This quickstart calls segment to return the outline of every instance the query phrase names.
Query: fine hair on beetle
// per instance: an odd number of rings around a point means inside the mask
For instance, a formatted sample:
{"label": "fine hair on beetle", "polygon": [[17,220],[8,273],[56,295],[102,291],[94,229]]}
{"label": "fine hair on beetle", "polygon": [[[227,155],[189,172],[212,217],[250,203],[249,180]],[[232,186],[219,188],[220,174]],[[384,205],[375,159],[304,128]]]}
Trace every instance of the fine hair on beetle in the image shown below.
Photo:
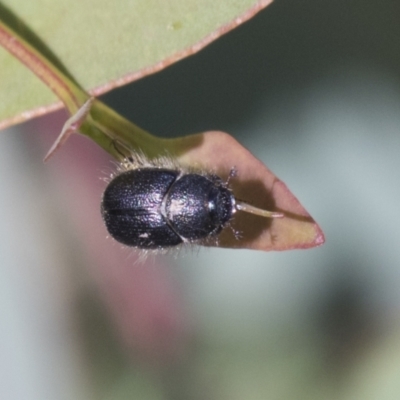
{"label": "fine hair on beetle", "polygon": [[150,160],[142,153],[134,153],[119,164],[116,173],[112,174],[103,195],[101,206],[101,213],[110,236],[122,244],[142,250],[145,255],[149,253],[164,253],[170,250],[192,245],[218,246],[218,237],[223,228],[231,228],[236,238],[240,235],[231,225],[234,214],[238,211],[242,211],[269,218],[281,218],[283,214],[260,209],[236,199],[229,185],[229,180],[236,175],[236,170],[232,167],[228,180],[224,181],[216,174],[205,170],[182,166],[173,157],[163,156]]}

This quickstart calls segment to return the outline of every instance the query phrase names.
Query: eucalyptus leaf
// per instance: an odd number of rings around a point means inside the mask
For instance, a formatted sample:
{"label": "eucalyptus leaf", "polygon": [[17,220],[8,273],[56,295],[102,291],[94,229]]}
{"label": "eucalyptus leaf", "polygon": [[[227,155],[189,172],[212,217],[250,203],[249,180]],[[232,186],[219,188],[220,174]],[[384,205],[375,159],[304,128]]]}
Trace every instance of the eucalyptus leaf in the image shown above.
{"label": "eucalyptus leaf", "polygon": [[[209,43],[248,19],[272,2],[272,0],[167,0],[85,0],[78,2],[71,0],[3,0],[0,6],[0,18],[7,23],[29,42],[37,48],[56,65],[75,78],[83,88],[95,96],[159,70],[199,50]],[[0,47],[0,128],[43,114],[62,106],[55,95],[28,69],[5,50]]]}

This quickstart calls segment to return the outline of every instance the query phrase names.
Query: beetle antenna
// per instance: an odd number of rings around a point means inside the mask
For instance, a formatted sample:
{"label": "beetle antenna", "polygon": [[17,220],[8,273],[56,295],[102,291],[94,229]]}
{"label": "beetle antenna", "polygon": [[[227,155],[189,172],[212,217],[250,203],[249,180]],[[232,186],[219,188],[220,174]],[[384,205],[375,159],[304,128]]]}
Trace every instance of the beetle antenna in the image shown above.
{"label": "beetle antenna", "polygon": [[235,203],[236,210],[238,210],[257,215],[268,218],[283,218],[284,214],[279,212],[275,212],[264,210],[241,201],[236,200],[236,205]]}

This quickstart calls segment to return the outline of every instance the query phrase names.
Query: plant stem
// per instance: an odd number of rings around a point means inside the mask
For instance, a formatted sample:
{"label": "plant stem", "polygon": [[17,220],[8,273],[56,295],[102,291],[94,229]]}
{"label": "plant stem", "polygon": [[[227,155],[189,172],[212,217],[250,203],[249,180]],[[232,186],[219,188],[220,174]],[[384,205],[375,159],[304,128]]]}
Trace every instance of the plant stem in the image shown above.
{"label": "plant stem", "polygon": [[[86,119],[80,127],[80,132],[89,137],[104,149],[118,159],[124,158],[121,149],[117,149],[117,143],[124,149],[140,151],[150,156],[162,152],[162,140],[151,135],[126,119],[100,101],[95,99]],[[65,74],[37,49],[28,42],[12,28],[0,19],[0,44],[40,78],[55,94],[64,104],[71,115],[74,115],[91,96],[75,82]]]}
{"label": "plant stem", "polygon": [[42,55],[26,41],[13,30],[0,20],[0,44],[32,71],[61,99],[71,114],[75,113],[79,108],[89,97],[84,91],[67,77],[53,65]]}

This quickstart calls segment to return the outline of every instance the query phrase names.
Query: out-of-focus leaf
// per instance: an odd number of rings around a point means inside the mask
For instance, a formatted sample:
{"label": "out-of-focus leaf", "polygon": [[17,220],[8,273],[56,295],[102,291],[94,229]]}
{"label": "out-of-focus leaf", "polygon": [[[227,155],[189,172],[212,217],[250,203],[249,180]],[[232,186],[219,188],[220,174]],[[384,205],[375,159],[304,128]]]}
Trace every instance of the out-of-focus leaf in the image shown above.
{"label": "out-of-focus leaf", "polygon": [[[180,59],[196,52],[223,34],[250,18],[263,8],[270,4],[272,0],[170,0],[166,1],[154,0],[86,0],[78,2],[71,0],[4,0],[0,6],[0,17],[36,48],[52,60],[58,60],[80,84],[94,95],[98,95],[118,86],[122,85],[164,68]],[[46,113],[62,106],[56,97],[47,87],[22,64],[0,47],[0,128]],[[30,30],[23,28],[25,23]]]}

